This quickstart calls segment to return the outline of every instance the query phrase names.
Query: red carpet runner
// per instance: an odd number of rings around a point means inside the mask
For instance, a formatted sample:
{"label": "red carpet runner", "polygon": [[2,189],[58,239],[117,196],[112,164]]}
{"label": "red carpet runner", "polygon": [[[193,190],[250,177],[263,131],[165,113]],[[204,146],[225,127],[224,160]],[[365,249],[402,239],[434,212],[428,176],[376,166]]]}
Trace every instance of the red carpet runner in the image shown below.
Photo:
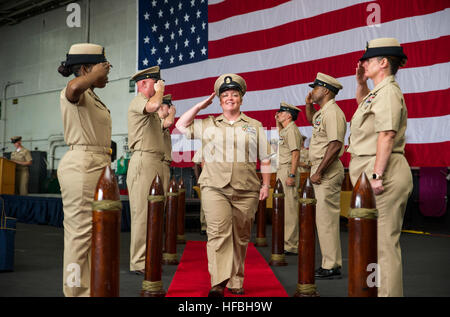
{"label": "red carpet runner", "polygon": [[[206,247],[206,242],[202,241],[187,241],[182,257],[170,286],[166,295],[168,297],[207,297],[210,287],[210,276],[208,270]],[[245,265],[245,272],[244,285],[245,295],[238,296],[231,294],[227,289],[225,292],[225,297],[240,297],[244,296],[249,297],[287,297],[288,295],[280,283],[275,276],[265,260],[256,249],[253,243],[249,243]]]}

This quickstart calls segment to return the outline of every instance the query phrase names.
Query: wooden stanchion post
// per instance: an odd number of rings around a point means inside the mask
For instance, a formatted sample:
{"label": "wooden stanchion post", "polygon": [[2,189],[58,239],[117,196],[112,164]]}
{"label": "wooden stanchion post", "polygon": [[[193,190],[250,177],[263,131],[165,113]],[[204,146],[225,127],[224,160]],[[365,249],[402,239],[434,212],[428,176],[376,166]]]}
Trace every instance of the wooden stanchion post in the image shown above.
{"label": "wooden stanchion post", "polygon": [[114,173],[108,165],[103,170],[96,187],[92,209],[92,234],[91,257],[91,270],[90,293],[91,297],[119,297],[120,237],[121,223],[121,213],[122,205],[118,185]]}
{"label": "wooden stanchion post", "polygon": [[275,186],[273,194],[273,202],[272,225],[272,252],[271,259],[269,263],[270,266],[285,266],[289,263],[285,262],[284,246],[284,195],[283,186],[280,180],[278,179]]}
{"label": "wooden stanchion post", "polygon": [[349,221],[349,270],[348,293],[349,297],[377,297],[377,288],[376,286],[377,276],[379,272],[377,262],[377,213],[375,197],[369,180],[363,171],[353,189],[349,213],[348,217]]}
{"label": "wooden stanchion post", "polygon": [[163,229],[164,192],[161,178],[157,175],[153,180],[148,198],[147,236],[146,249],[145,272],[145,277],[142,285],[141,296],[144,297],[165,297],[162,280],[162,251]]}
{"label": "wooden stanchion post", "polygon": [[185,234],[185,202],[186,192],[183,179],[181,178],[179,183],[178,186],[178,202],[177,223],[177,243],[180,244],[184,244],[186,243]]}
{"label": "wooden stanchion post", "polygon": [[315,273],[314,269],[315,263],[315,226],[316,204],[314,189],[308,176],[302,185],[302,191],[299,198],[299,241],[298,264],[298,282],[296,291],[293,297],[315,297],[319,296],[315,283]]}
{"label": "wooden stanchion post", "polygon": [[170,265],[178,265],[177,248],[176,246],[177,242],[177,223],[178,195],[178,191],[176,181],[172,177],[167,194],[166,209],[166,221],[165,240],[163,258],[163,264]]}
{"label": "wooden stanchion post", "polygon": [[264,247],[268,245],[267,243],[266,236],[266,207],[267,199],[263,199],[265,200],[260,200],[258,204],[258,208],[256,216],[257,224],[257,231],[255,245],[259,247]]}

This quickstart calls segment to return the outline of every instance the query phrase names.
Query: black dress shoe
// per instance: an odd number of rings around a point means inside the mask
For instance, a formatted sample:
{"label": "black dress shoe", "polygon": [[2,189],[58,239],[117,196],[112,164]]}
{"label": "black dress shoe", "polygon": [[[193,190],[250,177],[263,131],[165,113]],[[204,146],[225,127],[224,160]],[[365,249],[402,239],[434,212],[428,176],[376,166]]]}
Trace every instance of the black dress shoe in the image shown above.
{"label": "black dress shoe", "polygon": [[130,271],[130,273],[138,275],[144,275],[145,273],[145,271],[143,270],[133,270],[135,271]]}
{"label": "black dress shoe", "polygon": [[206,230],[201,230],[200,235],[206,235]]}
{"label": "black dress shoe", "polygon": [[219,285],[216,285],[211,288],[209,292],[208,297],[224,297],[224,287]]}
{"label": "black dress shoe", "polygon": [[288,256],[295,256],[293,255],[297,256],[299,254],[297,253],[286,251],[284,251],[284,254]]}
{"label": "black dress shoe", "polygon": [[243,295],[244,293],[244,289],[242,288],[228,288],[228,289],[232,294],[237,295]]}
{"label": "black dress shoe", "polygon": [[330,269],[324,269],[321,267],[315,271],[315,278],[318,279],[330,279],[328,280],[337,279],[341,279],[342,277],[340,270],[340,267],[338,267]]}

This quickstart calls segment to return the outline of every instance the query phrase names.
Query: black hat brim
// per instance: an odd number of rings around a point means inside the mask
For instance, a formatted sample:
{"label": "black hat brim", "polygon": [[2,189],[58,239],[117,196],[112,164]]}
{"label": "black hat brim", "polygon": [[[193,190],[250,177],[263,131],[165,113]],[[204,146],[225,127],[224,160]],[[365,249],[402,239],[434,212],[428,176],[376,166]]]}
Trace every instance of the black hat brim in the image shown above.
{"label": "black hat brim", "polygon": [[407,59],[407,57],[404,53],[402,47],[397,46],[394,46],[390,47],[384,47],[368,48],[360,59],[360,61],[362,61],[369,58],[381,56],[395,56],[399,57],[403,59]]}

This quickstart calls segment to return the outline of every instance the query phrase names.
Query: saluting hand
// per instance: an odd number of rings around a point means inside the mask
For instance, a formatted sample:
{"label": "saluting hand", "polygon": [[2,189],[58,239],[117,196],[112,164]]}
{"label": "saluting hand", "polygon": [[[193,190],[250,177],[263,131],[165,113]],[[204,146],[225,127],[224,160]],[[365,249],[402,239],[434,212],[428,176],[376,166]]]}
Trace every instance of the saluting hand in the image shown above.
{"label": "saluting hand", "polygon": [[361,61],[360,60],[357,64],[356,71],[356,79],[358,84],[363,84],[367,82],[368,79],[369,78],[364,75],[365,73],[365,69],[362,65]]}
{"label": "saluting hand", "polygon": [[311,104],[313,103],[312,96],[312,92],[309,92],[305,99],[305,103],[307,104]]}
{"label": "saluting hand", "polygon": [[165,84],[163,80],[158,80],[154,85],[154,89],[157,93],[157,91],[161,91],[164,92],[165,86]]}
{"label": "saluting hand", "polygon": [[208,98],[198,103],[196,106],[197,107],[201,110],[207,108],[211,103],[212,105],[212,101],[215,95],[215,92],[213,92]]}
{"label": "saluting hand", "polygon": [[171,105],[168,111],[169,115],[171,115],[175,116],[176,112],[176,110],[175,106],[172,105],[172,107]]}
{"label": "saluting hand", "polygon": [[110,64],[109,62],[102,62],[104,63],[99,63],[94,65],[91,72],[97,77],[95,78],[106,78],[110,70],[111,65]]}

